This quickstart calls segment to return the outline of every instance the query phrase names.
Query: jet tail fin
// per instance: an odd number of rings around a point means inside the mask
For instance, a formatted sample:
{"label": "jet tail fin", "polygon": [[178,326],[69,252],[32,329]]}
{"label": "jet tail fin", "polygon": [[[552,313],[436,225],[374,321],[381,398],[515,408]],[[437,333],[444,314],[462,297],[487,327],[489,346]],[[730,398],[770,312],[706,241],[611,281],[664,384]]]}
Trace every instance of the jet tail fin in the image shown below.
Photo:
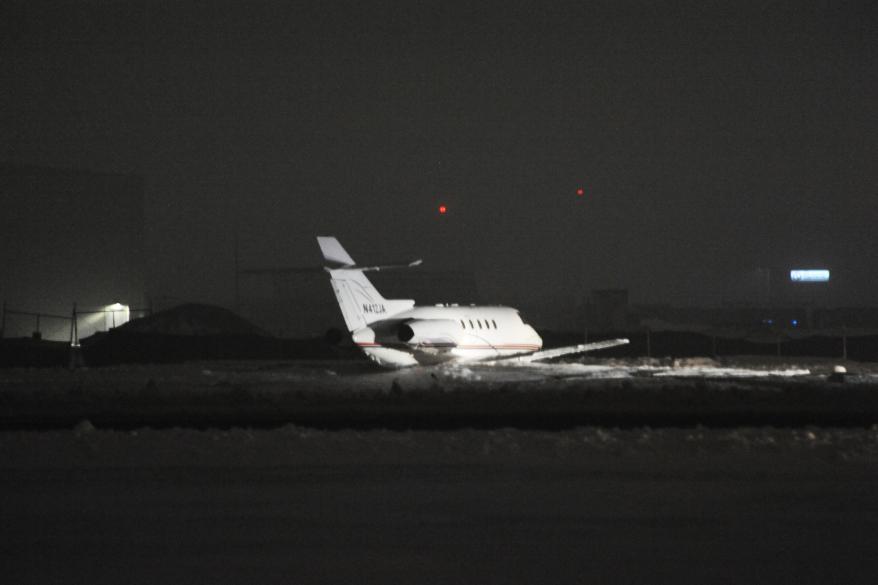
{"label": "jet tail fin", "polygon": [[325,261],[329,264],[335,265],[335,267],[347,267],[356,265],[354,261],[341,245],[337,238],[333,237],[326,237],[318,236],[317,240]]}
{"label": "jet tail fin", "polygon": [[325,268],[330,275],[332,286],[348,330],[352,332],[367,326],[373,322],[382,320],[411,309],[414,305],[414,300],[390,300],[383,297],[365,275],[363,271],[394,267],[357,267],[354,261],[341,245],[335,237],[317,237],[326,264],[332,265]]}

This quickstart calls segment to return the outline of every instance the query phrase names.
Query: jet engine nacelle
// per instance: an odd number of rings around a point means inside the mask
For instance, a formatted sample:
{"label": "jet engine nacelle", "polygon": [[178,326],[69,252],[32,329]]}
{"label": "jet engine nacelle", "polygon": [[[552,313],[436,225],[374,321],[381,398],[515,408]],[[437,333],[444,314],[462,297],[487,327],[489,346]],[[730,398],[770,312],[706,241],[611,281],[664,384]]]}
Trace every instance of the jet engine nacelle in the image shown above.
{"label": "jet engine nacelle", "polygon": [[400,341],[413,345],[457,345],[456,333],[459,326],[457,321],[446,319],[413,319],[400,324],[397,330],[397,336]]}

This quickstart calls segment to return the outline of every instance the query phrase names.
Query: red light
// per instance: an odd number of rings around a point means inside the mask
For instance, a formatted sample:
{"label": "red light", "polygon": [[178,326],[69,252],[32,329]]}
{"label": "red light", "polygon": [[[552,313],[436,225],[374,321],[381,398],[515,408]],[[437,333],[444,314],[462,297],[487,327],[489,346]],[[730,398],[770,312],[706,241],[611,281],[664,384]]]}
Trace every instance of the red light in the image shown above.
{"label": "red light", "polygon": [[447,211],[447,207],[444,205],[440,205],[438,209],[439,213],[444,215]]}
{"label": "red light", "polygon": [[582,188],[577,188],[576,193],[577,196],[583,196],[584,194],[584,189]]}

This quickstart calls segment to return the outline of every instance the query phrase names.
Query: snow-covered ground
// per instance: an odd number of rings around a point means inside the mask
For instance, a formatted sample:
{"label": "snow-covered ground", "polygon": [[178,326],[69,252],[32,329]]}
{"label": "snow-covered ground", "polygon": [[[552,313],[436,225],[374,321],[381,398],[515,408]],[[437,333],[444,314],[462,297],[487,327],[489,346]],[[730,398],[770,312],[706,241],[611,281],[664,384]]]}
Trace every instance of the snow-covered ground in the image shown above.
{"label": "snow-covered ground", "polygon": [[591,358],[580,362],[536,363],[482,362],[397,370],[380,370],[359,362],[290,362],[266,368],[255,368],[236,363],[222,364],[204,369],[202,373],[208,376],[271,381],[319,380],[327,385],[363,389],[381,387],[389,380],[404,382],[410,387],[435,386],[437,381],[463,382],[477,385],[505,383],[554,381],[562,379],[605,380],[656,378],[703,378],[708,380],[771,378],[800,378],[821,381],[827,379],[836,365],[842,365],[851,373],[846,377],[849,382],[878,382],[878,364],[845,362],[841,360],[812,359],[728,358],[719,361],[708,358],[670,359],[623,359],[603,360]]}
{"label": "snow-covered ground", "polygon": [[588,427],[553,433],[515,430],[432,432],[351,431],[329,432],[291,426],[275,429],[97,431],[85,422],[73,430],[45,432],[0,432],[0,561],[3,581],[11,583],[524,583],[871,583],[878,572],[878,429],[620,429]]}
{"label": "snow-covered ground", "polygon": [[382,389],[394,380],[408,382],[411,387],[443,380],[483,384],[570,379],[588,380],[661,378],[666,377],[714,379],[779,378],[827,379],[836,365],[844,365],[849,372],[848,382],[878,382],[878,364],[819,359],[725,358],[719,361],[706,358],[677,359],[619,359],[605,360],[589,358],[577,362],[516,364],[499,362],[411,368],[399,370],[381,370],[367,362],[349,360],[233,361],[194,362],[165,365],[137,364],[68,370],[60,368],[25,368],[0,370],[0,391],[24,385],[34,389],[68,388],[72,385],[112,386],[122,391],[127,388],[139,388],[151,380],[156,383],[160,380],[170,385],[211,385],[240,382],[253,383],[301,382],[328,389],[343,388],[354,390]]}
{"label": "snow-covered ground", "polygon": [[8,369],[0,372],[0,428],[68,428],[85,418],[102,427],[132,428],[138,426],[281,426],[289,422],[320,427],[353,427],[428,428],[514,426],[525,428],[565,428],[585,424],[650,425],[654,426],[708,424],[869,425],[878,421],[878,369],[874,364],[846,363],[849,373],[842,382],[831,377],[838,361],[741,358],[737,360],[686,359],[592,360],[550,364],[474,364],[384,371],[362,361],[222,361],[161,365],[135,365],[77,369]]}
{"label": "snow-covered ground", "polygon": [[647,364],[625,363],[588,364],[572,363],[482,364],[456,365],[438,369],[439,374],[455,378],[489,382],[512,381],[525,381],[566,378],[597,379],[615,379],[653,377],[698,377],[710,379],[808,376],[812,373],[809,368],[792,366],[754,368],[740,367],[721,367],[712,360],[690,360],[676,364],[662,365],[657,362]]}

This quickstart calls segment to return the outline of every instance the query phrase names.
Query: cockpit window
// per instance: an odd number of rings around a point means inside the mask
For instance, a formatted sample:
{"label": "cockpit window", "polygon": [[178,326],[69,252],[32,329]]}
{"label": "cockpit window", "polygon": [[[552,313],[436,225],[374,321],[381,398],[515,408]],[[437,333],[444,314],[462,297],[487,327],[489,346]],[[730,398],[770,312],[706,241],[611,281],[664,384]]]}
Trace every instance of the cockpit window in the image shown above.
{"label": "cockpit window", "polygon": [[497,325],[496,321],[492,319],[491,321],[493,325],[493,328],[496,329],[497,329]]}
{"label": "cockpit window", "polygon": [[460,323],[463,329],[467,328],[466,327],[465,322],[462,320],[460,320]]}

